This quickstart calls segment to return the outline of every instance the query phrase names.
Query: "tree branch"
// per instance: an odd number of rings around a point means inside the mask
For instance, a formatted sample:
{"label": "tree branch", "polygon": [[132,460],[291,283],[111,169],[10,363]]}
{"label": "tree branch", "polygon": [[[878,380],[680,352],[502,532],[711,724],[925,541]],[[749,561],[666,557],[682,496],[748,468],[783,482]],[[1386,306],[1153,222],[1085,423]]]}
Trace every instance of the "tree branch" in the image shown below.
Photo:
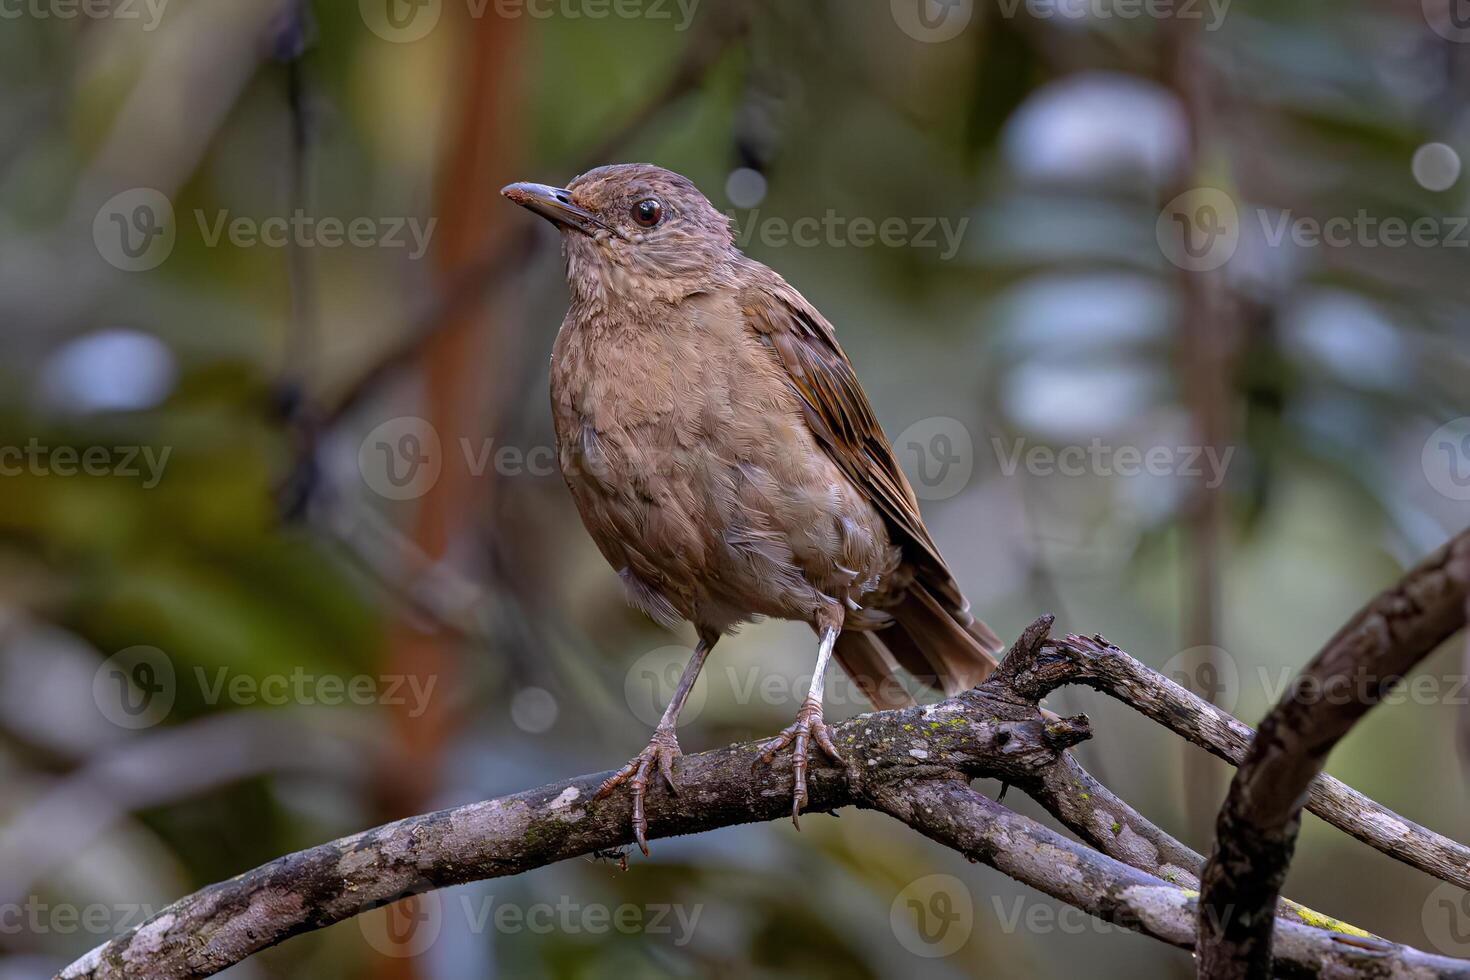
{"label": "tree branch", "polygon": [[[1240,765],[1255,734],[1251,728],[1165,676],[1149,668],[1103,638],[1069,635],[1065,639],[1048,641],[1037,657],[1025,663],[1003,664],[1010,684],[1028,697],[1042,697],[1064,684],[1083,684],[1106,694],[1233,765]],[[1307,809],[1335,827],[1386,854],[1439,879],[1470,889],[1470,847],[1428,829],[1376,802],[1328,774],[1320,774],[1308,790]]]}
{"label": "tree branch", "polygon": [[[1233,764],[1239,760],[1254,732],[1225,712],[1137,661],[1101,637],[1048,639],[1051,617],[1042,617],[1024,632],[999,669],[997,682],[1031,702],[1069,682],[1092,685]],[[1070,754],[1065,756],[1024,789],[1069,829],[1107,855],[1170,882],[1197,888],[1206,859],[1150,822],[1086,771]],[[1470,849],[1410,822],[1325,774],[1312,789],[1323,789],[1329,821],[1351,833],[1360,826],[1369,832],[1354,835],[1433,874],[1463,875],[1470,865],[1454,862],[1457,851],[1470,856]],[[1376,938],[1360,928],[1283,898],[1277,906],[1277,916],[1360,938]],[[1241,732],[1238,756],[1213,749],[1210,738],[1223,745],[1222,733],[1234,737]]]}
{"label": "tree branch", "polygon": [[[591,802],[607,771],[497,799],[406,819],[275,860],[244,875],[208,887],[169,906],[141,926],[92,951],[60,974],[64,978],[140,978],[175,980],[206,977],[291,936],[318,929],[407,896],[457,884],[515,874],[565,859],[631,844],[631,802],[626,793]],[[848,761],[844,769],[816,765],[808,772],[809,811],[818,812],[864,803],[864,788],[910,774],[959,772],[1016,782],[1032,779],[1065,749],[1090,735],[1086,718],[1045,720],[1032,708],[974,691],[934,705],[860,716],[837,726],[835,740]],[[677,769],[679,794],[649,790],[650,837],[659,838],[790,816],[790,761],[751,771],[759,743],[748,743],[680,758]]]}
{"label": "tree branch", "polygon": [[[977,793],[960,780],[902,780],[875,786],[870,793],[877,806],[925,835],[1096,917],[1184,949],[1194,949],[1197,894],[1075,843]],[[1364,976],[1385,978],[1470,977],[1470,963],[1423,952],[1375,938],[1338,935],[1288,921],[1280,922],[1276,973],[1294,978]]]}
{"label": "tree branch", "polygon": [[1470,587],[1470,531],[1465,531],[1367,605],[1316,656],[1262,724],[1237,773],[1218,819],[1215,849],[1202,877],[1199,959],[1201,978],[1255,978],[1269,975],[1274,917],[1262,912],[1275,906],[1294,848],[1307,791],[1339,739],[1419,662],[1465,625]]}
{"label": "tree branch", "polygon": [[[1027,629],[986,684],[936,704],[864,715],[836,726],[836,741],[847,757],[844,767],[817,766],[808,774],[811,812],[853,805],[882,810],[1022,881],[1090,913],[1187,949],[1195,943],[1194,885],[1204,860],[1111,793],[1065,752],[1091,734],[1086,717],[1060,718],[1037,705],[1042,696],[1064,683],[1089,683],[1131,704],[1201,745],[1216,741],[1223,757],[1245,727],[1099,639],[1049,640],[1051,617],[1043,617]],[[518,873],[574,856],[598,853],[630,844],[631,802],[623,793],[595,803],[591,798],[607,772],[506,797],[407,819],[283,858],[182,899],[137,928],[96,949],[58,975],[66,979],[136,977],[169,980],[210,976],[258,950],[411,895],[442,887]],[[789,813],[790,761],[752,772],[755,742],[681,758],[678,766],[679,794],[649,790],[650,836],[658,838],[783,817]],[[1371,963],[1381,976],[1470,976],[1470,964],[1426,955],[1282,901],[1276,967],[1294,976],[1323,976]],[[1089,845],[1075,843],[969,791],[965,780],[982,776],[997,778],[1029,793]]]}

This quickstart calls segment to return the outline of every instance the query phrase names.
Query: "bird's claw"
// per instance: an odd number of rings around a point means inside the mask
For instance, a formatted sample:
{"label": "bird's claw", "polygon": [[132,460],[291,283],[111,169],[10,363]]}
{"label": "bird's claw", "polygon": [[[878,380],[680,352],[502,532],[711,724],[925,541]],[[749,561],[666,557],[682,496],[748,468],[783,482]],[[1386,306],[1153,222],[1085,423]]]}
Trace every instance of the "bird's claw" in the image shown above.
{"label": "bird's claw", "polygon": [[623,783],[628,783],[633,796],[633,809],[632,822],[636,843],[645,857],[649,855],[647,840],[647,822],[644,805],[645,795],[653,769],[656,765],[672,793],[678,792],[673,775],[673,760],[682,753],[673,729],[657,728],[648,744],[639,754],[601,785],[594,796],[594,800],[603,800]]}
{"label": "bird's claw", "polygon": [[832,740],[832,729],[824,723],[821,702],[809,697],[799,710],[795,722],[786,728],[775,738],[762,745],[752,770],[763,764],[771,764],[779,751],[794,743],[792,756],[793,778],[793,797],[792,816],[793,824],[800,830],[799,813],[808,800],[806,781],[809,745],[814,742],[832,761],[843,764],[843,759]]}

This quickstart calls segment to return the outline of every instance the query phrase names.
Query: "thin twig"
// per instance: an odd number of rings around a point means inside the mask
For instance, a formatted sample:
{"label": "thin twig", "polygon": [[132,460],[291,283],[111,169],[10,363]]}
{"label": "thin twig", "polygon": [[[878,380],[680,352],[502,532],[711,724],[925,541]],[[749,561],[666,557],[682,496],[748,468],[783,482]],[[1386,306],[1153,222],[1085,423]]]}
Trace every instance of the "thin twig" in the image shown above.
{"label": "thin twig", "polygon": [[[1039,698],[1062,684],[1082,683],[1108,695],[1229,763],[1239,766],[1255,733],[1250,727],[1133,658],[1101,637],[1072,636],[1047,642],[1043,656],[1024,666],[1008,661],[1002,665],[1015,689]],[[1470,847],[1422,826],[1376,802],[1329,775],[1321,773],[1310,787],[1306,808],[1331,825],[1386,854],[1439,879],[1470,889]]]}
{"label": "thin twig", "polygon": [[1316,656],[1262,724],[1236,774],[1218,820],[1215,849],[1202,877],[1199,967],[1202,979],[1267,977],[1271,966],[1273,916],[1261,913],[1274,907],[1293,853],[1306,793],[1338,741],[1425,657],[1465,626],[1470,588],[1470,531],[1466,531],[1365,606]]}
{"label": "thin twig", "polygon": [[[1198,914],[1195,893],[1077,844],[983,796],[960,781],[908,780],[875,788],[872,794],[878,807],[927,836],[1096,917],[1184,949],[1195,947],[1195,924]],[[1364,976],[1386,978],[1470,977],[1470,962],[1437,956],[1375,938],[1338,935],[1284,920],[1280,924],[1275,966],[1279,974],[1302,978]]]}

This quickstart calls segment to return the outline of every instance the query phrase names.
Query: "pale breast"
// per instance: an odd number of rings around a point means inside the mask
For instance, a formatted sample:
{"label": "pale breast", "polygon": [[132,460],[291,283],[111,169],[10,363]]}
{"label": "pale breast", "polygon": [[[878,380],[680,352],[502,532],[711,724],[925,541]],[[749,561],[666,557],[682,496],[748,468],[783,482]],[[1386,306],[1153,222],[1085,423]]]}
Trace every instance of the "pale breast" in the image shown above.
{"label": "pale breast", "polygon": [[802,418],[800,402],[771,353],[745,330],[734,302],[713,296],[685,301],[678,315],[630,329],[570,314],[557,341],[552,370],[552,399],[562,468],[583,519],[603,553],[623,577],[631,599],[662,621],[677,616],[719,629],[760,614],[812,622],[822,606],[846,603],[852,626],[863,626],[863,613],[853,610],[899,563],[877,512],[851,485],[816,442]]}

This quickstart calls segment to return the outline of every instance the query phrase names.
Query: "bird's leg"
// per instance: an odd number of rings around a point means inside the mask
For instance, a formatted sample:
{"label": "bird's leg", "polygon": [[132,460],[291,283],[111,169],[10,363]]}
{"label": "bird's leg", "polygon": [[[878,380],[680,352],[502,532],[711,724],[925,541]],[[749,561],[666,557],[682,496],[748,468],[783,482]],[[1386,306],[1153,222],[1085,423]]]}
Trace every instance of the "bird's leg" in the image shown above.
{"label": "bird's leg", "polygon": [[645,749],[601,785],[593,799],[601,800],[611,794],[614,789],[626,782],[631,789],[633,800],[632,822],[636,841],[645,857],[649,855],[646,837],[648,826],[643,803],[652,771],[656,765],[672,792],[678,792],[673,776],[673,760],[682,753],[675,734],[678,716],[697,678],[707,656],[718,638],[716,634],[712,636],[702,635],[681,676],[674,694]]}
{"label": "bird's leg", "polygon": [[795,722],[784,730],[774,739],[764,744],[755,765],[770,764],[778,752],[795,742],[792,757],[794,785],[792,815],[793,822],[799,830],[799,813],[807,801],[806,775],[809,745],[813,742],[831,759],[840,764],[843,760],[832,741],[830,728],[824,723],[822,704],[824,674],[840,630],[839,626],[828,625],[821,628],[817,663],[809,692],[798,712]]}

